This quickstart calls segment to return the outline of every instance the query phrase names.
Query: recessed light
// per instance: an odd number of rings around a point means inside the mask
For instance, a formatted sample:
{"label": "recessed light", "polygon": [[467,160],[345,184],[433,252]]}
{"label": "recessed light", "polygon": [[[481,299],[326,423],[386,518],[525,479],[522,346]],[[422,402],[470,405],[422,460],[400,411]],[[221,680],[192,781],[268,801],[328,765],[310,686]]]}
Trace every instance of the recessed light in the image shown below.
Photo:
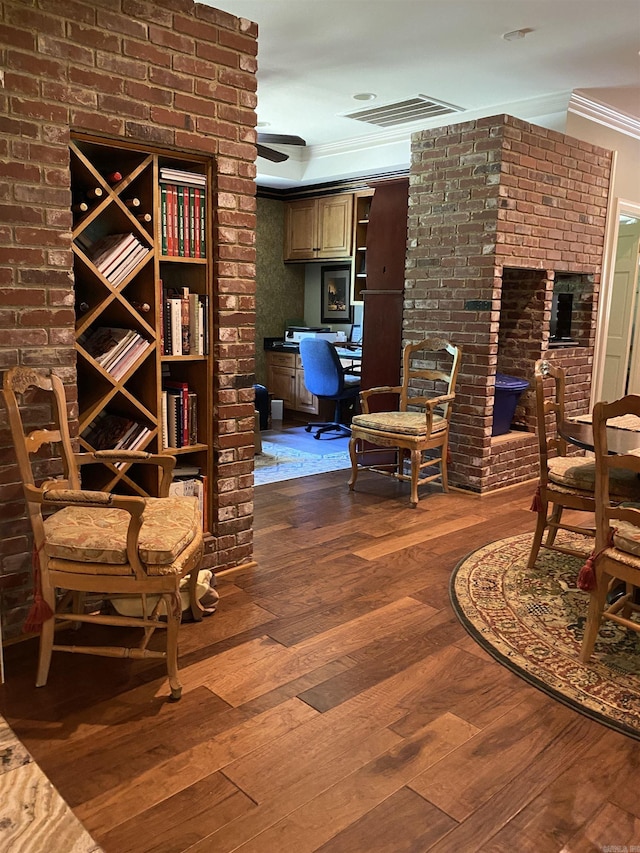
{"label": "recessed light", "polygon": [[533,32],[533,28],[524,28],[512,31],[503,34],[502,39],[509,41],[513,41],[523,39],[529,33]]}
{"label": "recessed light", "polygon": [[358,93],[353,95],[353,99],[361,101],[370,101],[376,99],[377,95],[375,93],[367,92]]}

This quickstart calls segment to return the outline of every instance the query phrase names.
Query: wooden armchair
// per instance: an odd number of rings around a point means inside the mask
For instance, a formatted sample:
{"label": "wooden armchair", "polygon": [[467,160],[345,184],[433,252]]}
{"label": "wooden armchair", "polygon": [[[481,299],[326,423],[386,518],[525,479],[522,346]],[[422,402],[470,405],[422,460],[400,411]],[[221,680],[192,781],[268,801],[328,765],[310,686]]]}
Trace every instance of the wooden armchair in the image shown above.
{"label": "wooden armchair", "polygon": [[[640,503],[630,501],[617,503],[613,494],[614,478],[629,474],[637,484],[640,473],[640,453],[636,450],[626,454],[610,454],[607,442],[607,420],[625,415],[640,416],[640,396],[630,395],[611,403],[599,402],[594,406],[593,419],[596,476],[595,495],[596,538],[594,551],[581,570],[578,579],[578,587],[591,593],[580,659],[586,663],[591,657],[603,621],[609,621],[640,633],[640,621],[631,617],[640,612],[640,607],[634,594],[635,588],[640,586]],[[607,603],[607,596],[619,580],[625,583],[625,593],[621,596],[612,596],[612,601]]]}
{"label": "wooden armchair", "polygon": [[[204,550],[200,514],[196,498],[167,497],[176,458],[139,451],[102,451],[74,454],[69,433],[64,385],[58,376],[18,366],[4,373],[3,391],[34,539],[35,603],[30,620],[32,630],[41,627],[40,649],[36,686],[46,685],[53,650],[117,657],[166,659],[172,699],[180,699],[181,687],[178,676],[177,645],[182,606],[179,588],[180,579],[188,575],[193,618],[201,619],[196,590],[198,567]],[[83,465],[104,462],[160,466],[158,499],[85,490],[81,486],[79,468]],[[54,625],[56,621],[142,628],[142,639],[138,647],[62,645],[54,644]],[[125,617],[112,613],[84,613],[84,599],[87,593],[98,593],[104,599],[126,595],[142,597],[141,617]],[[19,397],[41,414],[45,405],[53,414],[53,427],[39,428],[26,433],[19,407]],[[148,649],[149,640],[157,628],[166,629],[166,650],[155,651]],[[49,478],[58,457],[61,461],[63,475],[55,480]],[[154,605],[146,596],[154,596]]]}
{"label": "wooden armchair", "polygon": [[[419,342],[406,345],[403,351],[402,386],[382,386],[364,390],[360,394],[362,413],[353,417],[351,426],[352,434],[349,447],[352,470],[349,486],[352,491],[355,487],[359,467],[411,484],[410,504],[415,508],[418,503],[418,486],[440,479],[444,492],[448,491],[447,462],[449,426],[457,376],[460,364],[461,348],[441,338],[426,338]],[[372,401],[379,395],[396,395],[399,400],[397,409],[393,411],[373,411]],[[367,444],[396,449],[395,460],[391,463],[376,461],[376,450],[367,449]],[[411,466],[408,474],[405,469],[405,460]],[[428,451],[437,451],[436,456],[427,456]]]}

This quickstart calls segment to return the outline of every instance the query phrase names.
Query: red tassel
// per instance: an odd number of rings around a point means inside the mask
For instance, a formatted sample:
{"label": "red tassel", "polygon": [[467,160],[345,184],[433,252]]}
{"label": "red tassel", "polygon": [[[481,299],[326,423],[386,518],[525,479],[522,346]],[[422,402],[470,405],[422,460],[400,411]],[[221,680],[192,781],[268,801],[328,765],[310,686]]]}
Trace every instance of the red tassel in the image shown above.
{"label": "red tassel", "polygon": [[451,462],[451,452],[449,448],[447,448],[447,452],[446,456],[447,464],[450,464]]}
{"label": "red tassel", "polygon": [[530,511],[540,513],[544,511],[544,506],[541,497],[540,486],[538,486],[532,500]]}
{"label": "red tassel", "polygon": [[581,590],[590,592],[596,588],[596,579],[594,562],[596,555],[594,551],[586,561],[580,570],[577,581],[577,587]]}
{"label": "red tassel", "polygon": [[51,618],[54,614],[47,602],[42,598],[42,591],[41,576],[38,551],[34,545],[32,558],[33,570],[34,592],[34,601],[30,609],[22,628],[24,633],[39,633],[44,622]]}

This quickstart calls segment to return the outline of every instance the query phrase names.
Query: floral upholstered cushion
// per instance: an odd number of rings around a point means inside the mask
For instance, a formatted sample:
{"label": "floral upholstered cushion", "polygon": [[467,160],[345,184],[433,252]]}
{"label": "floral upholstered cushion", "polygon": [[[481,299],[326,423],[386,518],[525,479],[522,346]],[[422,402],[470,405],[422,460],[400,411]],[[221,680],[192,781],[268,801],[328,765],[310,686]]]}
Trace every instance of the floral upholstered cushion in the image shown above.
{"label": "floral upholstered cushion", "polygon": [[[393,412],[382,412],[356,415],[352,419],[352,426],[358,426],[367,429],[395,433],[405,435],[427,435],[427,429],[426,416],[424,412],[406,412],[397,411]],[[432,432],[437,432],[447,427],[447,420],[441,416],[434,413]]]}
{"label": "floral upholstered cushion", "polygon": [[[130,514],[120,509],[74,506],[64,508],[47,518],[44,523],[47,543],[45,547],[48,556],[87,564],[86,573],[92,573],[91,564],[99,563],[113,566],[113,574],[128,574],[132,571],[127,565],[126,538]],[[139,553],[141,561],[149,567],[149,574],[163,574],[166,569],[197,536],[201,527],[201,517],[197,498],[175,496],[161,499],[148,498],[139,537]]]}
{"label": "floral upholstered cushion", "polygon": [[612,522],[613,530],[613,544],[618,549],[640,557],[640,528],[629,522],[618,519]]}
{"label": "floral upholstered cushion", "polygon": [[[556,457],[548,461],[548,475],[551,482],[567,487],[593,492],[595,488],[595,464],[594,460],[571,457]],[[628,499],[640,499],[640,481],[634,472],[624,469],[615,469],[610,472],[610,496]]]}

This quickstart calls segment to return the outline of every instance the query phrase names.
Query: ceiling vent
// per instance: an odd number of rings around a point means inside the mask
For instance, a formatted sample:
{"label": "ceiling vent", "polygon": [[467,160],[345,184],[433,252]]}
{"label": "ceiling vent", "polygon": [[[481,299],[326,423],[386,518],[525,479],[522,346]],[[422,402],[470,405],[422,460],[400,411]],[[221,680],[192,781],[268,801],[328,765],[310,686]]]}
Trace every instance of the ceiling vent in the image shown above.
{"label": "ceiling vent", "polygon": [[423,95],[418,95],[408,99],[388,104],[344,114],[345,117],[382,127],[393,127],[405,123],[428,120],[432,118],[465,111],[464,109]]}

